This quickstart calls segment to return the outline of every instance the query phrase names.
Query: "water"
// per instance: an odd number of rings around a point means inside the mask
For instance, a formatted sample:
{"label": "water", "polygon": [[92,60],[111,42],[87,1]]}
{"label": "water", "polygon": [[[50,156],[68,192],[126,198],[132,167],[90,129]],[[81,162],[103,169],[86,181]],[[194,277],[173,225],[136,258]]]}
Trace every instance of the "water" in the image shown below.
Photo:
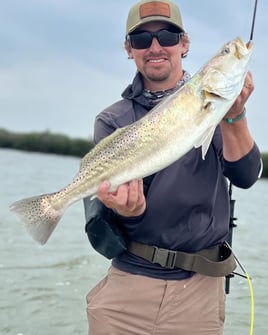
{"label": "water", "polygon": [[[105,275],[109,262],[94,251],[90,246],[84,231],[84,217],[82,201],[71,206],[45,246],[41,247],[29,237],[16,217],[8,209],[9,203],[24,197],[58,190],[70,181],[78,170],[79,160],[75,158],[0,149],[0,285],[1,289],[0,310],[0,335],[46,335],[87,334],[86,306],[85,297],[90,288]],[[268,248],[267,238],[268,228],[267,224],[268,210],[268,180],[261,180],[249,190],[233,189],[233,197],[237,200],[235,213],[238,218],[238,227],[234,232],[234,249],[240,260],[252,278],[255,298],[255,335],[267,335],[268,301],[267,276],[268,272],[267,262]],[[246,279],[236,277],[231,280],[231,293],[227,297],[227,311],[225,335],[240,335],[249,334],[250,314],[250,297]]]}

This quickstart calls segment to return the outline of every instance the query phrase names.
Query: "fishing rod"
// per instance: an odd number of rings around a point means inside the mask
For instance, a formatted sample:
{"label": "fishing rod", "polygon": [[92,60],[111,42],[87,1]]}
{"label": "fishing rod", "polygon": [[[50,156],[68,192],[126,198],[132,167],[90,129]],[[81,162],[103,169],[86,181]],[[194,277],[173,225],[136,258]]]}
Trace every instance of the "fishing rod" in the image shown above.
{"label": "fishing rod", "polygon": [[251,42],[253,39],[254,30],[255,26],[255,22],[257,7],[258,0],[255,0],[253,15],[252,23],[251,27],[250,40]]}

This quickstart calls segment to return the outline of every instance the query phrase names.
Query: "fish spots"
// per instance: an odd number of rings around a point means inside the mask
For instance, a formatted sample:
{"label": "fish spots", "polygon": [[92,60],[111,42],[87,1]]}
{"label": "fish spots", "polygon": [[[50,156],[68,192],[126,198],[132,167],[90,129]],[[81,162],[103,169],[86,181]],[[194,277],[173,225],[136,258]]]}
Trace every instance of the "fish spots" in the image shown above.
{"label": "fish spots", "polygon": [[18,214],[26,224],[36,224],[37,218],[41,218],[47,214],[49,205],[48,198],[47,196],[36,196],[38,197],[33,197],[24,199],[20,201],[14,203],[11,209],[12,210]]}

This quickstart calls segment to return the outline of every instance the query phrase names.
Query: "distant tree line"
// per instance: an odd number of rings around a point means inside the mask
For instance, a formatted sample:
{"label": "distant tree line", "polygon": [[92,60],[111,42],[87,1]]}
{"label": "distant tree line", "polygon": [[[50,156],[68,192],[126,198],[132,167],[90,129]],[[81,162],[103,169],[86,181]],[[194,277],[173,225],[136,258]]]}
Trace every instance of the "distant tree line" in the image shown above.
{"label": "distant tree line", "polygon": [[268,153],[262,153],[261,156],[262,156],[263,164],[263,170],[262,177],[264,178],[268,178]]}
{"label": "distant tree line", "polygon": [[36,132],[26,133],[16,133],[5,130],[0,128],[0,147],[28,151],[66,155],[70,156],[83,157],[88,151],[94,147],[94,143],[90,140],[78,139],[72,139],[65,135],[59,134],[53,134],[48,131],[42,132],[40,133]]}
{"label": "distant tree line", "polygon": [[[16,133],[5,130],[0,128],[0,147],[4,148],[8,148],[27,151],[31,151],[47,153],[51,153],[71,156],[82,157],[95,146],[93,140],[77,139],[73,139],[65,135],[59,134],[53,134],[48,131],[43,132],[39,133],[38,132],[24,133]],[[268,153],[262,153],[263,167],[263,173],[261,177],[268,178]]]}

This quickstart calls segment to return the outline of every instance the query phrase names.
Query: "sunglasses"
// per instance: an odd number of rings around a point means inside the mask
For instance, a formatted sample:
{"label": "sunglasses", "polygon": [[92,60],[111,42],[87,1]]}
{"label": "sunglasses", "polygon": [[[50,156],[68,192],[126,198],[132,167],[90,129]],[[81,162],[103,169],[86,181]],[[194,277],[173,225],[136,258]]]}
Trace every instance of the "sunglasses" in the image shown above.
{"label": "sunglasses", "polygon": [[169,47],[178,44],[183,33],[172,32],[164,29],[156,32],[152,32],[144,31],[139,33],[133,34],[128,35],[128,40],[130,43],[132,48],[137,49],[145,49],[150,48],[153,38],[155,37],[160,45],[163,47]]}

